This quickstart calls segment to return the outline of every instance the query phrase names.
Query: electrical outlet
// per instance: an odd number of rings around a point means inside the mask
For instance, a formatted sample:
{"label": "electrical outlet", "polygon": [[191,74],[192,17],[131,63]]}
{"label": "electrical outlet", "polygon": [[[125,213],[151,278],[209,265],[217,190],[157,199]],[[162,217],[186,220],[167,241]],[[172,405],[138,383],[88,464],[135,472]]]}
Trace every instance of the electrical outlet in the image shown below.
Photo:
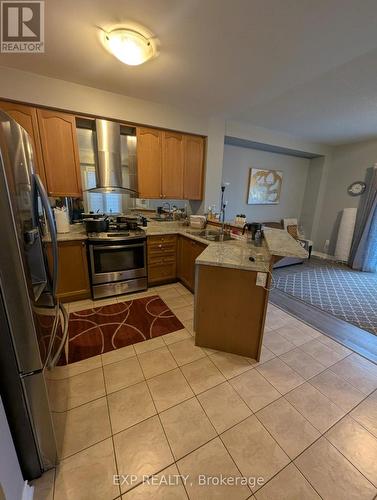
{"label": "electrical outlet", "polygon": [[256,282],[256,286],[265,287],[266,287],[267,281],[267,273],[259,272],[257,273]]}

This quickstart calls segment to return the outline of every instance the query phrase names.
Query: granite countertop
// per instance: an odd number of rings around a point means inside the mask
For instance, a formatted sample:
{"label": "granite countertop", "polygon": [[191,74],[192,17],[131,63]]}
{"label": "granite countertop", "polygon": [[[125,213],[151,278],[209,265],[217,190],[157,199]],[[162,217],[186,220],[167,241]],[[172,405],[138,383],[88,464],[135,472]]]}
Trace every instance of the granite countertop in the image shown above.
{"label": "granite countertop", "polygon": [[[186,226],[183,226],[176,222],[149,222],[146,232],[148,236],[170,234],[179,234],[200,242],[206,244],[207,248],[202,252],[196,260],[197,264],[209,265],[254,271],[268,272],[272,256],[285,257],[307,258],[308,254],[306,250],[289,235],[287,231],[268,228],[265,232],[265,237],[261,246],[241,240],[234,239],[222,242],[215,242],[209,241],[195,234],[195,230]],[[251,256],[255,258],[255,261],[248,260]],[[198,233],[202,230],[197,230]]]}
{"label": "granite countertop", "polygon": [[[57,242],[64,241],[87,240],[87,235],[84,224],[80,223],[76,224],[70,225],[70,231],[66,233],[57,233]],[[42,238],[44,242],[50,242],[51,240],[50,234],[48,234]]]}
{"label": "granite countertop", "polygon": [[[201,237],[195,233],[200,233],[200,229],[196,230],[175,221],[167,222],[162,222],[150,221],[147,227],[143,228],[148,236],[154,236],[172,234],[179,234],[204,244],[208,246],[196,260],[197,264],[209,265],[254,271],[267,272],[269,269],[272,256],[285,257],[293,257],[305,259],[308,255],[305,249],[300,246],[286,231],[277,229],[266,228],[264,233],[265,237],[261,246],[234,239],[222,242],[215,242],[209,241]],[[70,226],[70,232],[66,233],[58,233],[58,241],[87,240],[85,228],[83,224],[75,224]],[[52,241],[48,235],[42,239],[46,242]],[[251,256],[255,258],[255,261],[248,260]]]}

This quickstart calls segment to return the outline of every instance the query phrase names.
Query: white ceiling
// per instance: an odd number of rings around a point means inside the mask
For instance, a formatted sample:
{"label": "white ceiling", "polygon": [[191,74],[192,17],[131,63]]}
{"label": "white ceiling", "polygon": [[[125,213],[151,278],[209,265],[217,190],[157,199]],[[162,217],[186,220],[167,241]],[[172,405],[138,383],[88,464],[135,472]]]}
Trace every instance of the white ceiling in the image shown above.
{"label": "white ceiling", "polygon": [[[171,104],[197,114],[218,115],[293,134],[306,140],[334,144],[369,138],[377,134],[377,2],[372,0],[102,0],[46,0],[46,53],[42,55],[0,54],[0,64],[152,101]],[[161,44],[159,57],[139,67],[127,67],[107,53],[98,40],[96,26],[108,27],[130,21],[140,23],[156,34]]]}

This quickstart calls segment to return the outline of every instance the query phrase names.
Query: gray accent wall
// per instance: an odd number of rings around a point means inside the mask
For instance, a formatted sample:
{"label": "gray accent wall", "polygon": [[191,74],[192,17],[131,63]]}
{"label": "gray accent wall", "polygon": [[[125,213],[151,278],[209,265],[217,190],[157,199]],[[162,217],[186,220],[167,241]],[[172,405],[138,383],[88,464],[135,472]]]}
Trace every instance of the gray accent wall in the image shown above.
{"label": "gray accent wall", "polygon": [[[226,213],[226,219],[231,220],[239,213],[246,214],[248,221],[279,221],[283,218],[300,218],[303,205],[310,161],[309,159],[302,158],[225,144],[224,150],[223,172],[222,181],[231,183],[226,189],[225,198],[228,202]],[[248,205],[247,200],[249,177],[249,171],[251,167],[257,168],[281,170],[283,174],[283,180],[280,204],[276,205]]]}
{"label": "gray accent wall", "polygon": [[362,142],[339,146],[333,149],[332,157],[328,171],[326,187],[320,212],[320,221],[315,239],[315,249],[324,252],[324,248],[326,240],[330,241],[328,254],[334,254],[342,208],[349,208],[358,207],[360,197],[352,197],[347,192],[347,188],[352,182],[365,180],[367,169],[377,163],[377,140],[371,140]]}

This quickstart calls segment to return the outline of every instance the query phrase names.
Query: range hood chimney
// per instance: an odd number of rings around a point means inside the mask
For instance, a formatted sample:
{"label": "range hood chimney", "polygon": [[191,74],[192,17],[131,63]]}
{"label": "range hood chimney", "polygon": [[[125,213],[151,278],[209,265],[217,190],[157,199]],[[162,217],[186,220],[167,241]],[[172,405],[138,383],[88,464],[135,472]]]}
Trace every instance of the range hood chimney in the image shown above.
{"label": "range hood chimney", "polygon": [[97,158],[95,169],[96,169],[96,187],[86,190],[90,192],[109,193],[129,194],[135,197],[138,195],[137,191],[123,185],[121,153],[121,136],[119,123],[101,119],[95,119],[96,134]]}

